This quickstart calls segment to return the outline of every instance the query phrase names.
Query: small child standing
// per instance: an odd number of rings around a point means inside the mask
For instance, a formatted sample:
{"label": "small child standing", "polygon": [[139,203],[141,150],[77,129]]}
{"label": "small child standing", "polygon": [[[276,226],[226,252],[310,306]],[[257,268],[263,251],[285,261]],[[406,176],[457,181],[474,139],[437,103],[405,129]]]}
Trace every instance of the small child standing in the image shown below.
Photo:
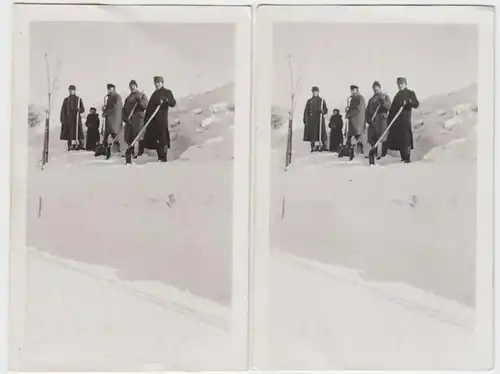
{"label": "small child standing", "polygon": [[85,125],[86,125],[87,129],[86,146],[86,150],[91,151],[95,151],[100,138],[99,131],[100,121],[99,116],[96,112],[96,108],[90,108],[90,112],[87,117]]}
{"label": "small child standing", "polygon": [[330,138],[329,147],[330,152],[338,152],[340,146],[343,142],[343,120],[339,110],[334,108],[333,114],[330,118],[329,126],[331,130],[330,134]]}

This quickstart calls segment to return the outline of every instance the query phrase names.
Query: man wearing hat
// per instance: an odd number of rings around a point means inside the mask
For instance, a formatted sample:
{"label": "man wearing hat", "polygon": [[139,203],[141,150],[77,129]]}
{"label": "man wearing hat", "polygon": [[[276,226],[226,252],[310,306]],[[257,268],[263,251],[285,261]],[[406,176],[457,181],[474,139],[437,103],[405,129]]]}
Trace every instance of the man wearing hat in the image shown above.
{"label": "man wearing hat", "polygon": [[401,77],[397,79],[398,91],[393,100],[389,113],[388,119],[389,123],[394,119],[400,108],[403,108],[401,113],[390,128],[387,139],[387,148],[393,150],[399,150],[401,157],[401,161],[405,163],[410,163],[410,155],[413,148],[413,138],[411,120],[412,108],[419,108],[419,102],[415,93],[407,88],[407,79]]}
{"label": "man wearing hat", "polygon": [[[129,84],[130,92],[129,96],[125,100],[123,108],[123,113],[122,117],[125,124],[124,134],[125,141],[129,147],[136,137],[137,137],[144,125],[144,121],[145,111],[148,105],[148,98],[144,93],[139,91],[137,82],[135,80],[131,80]],[[144,150],[142,136],[137,143],[138,148],[138,152],[133,151],[134,157],[142,155]]]}
{"label": "man wearing hat", "polygon": [[[373,147],[387,128],[387,123],[388,113],[391,106],[391,101],[389,96],[381,90],[381,86],[379,82],[375,81],[372,86],[373,92],[374,92],[373,96],[369,99],[366,110],[366,120],[368,124],[367,138],[369,144]],[[386,141],[382,138],[381,142],[382,146],[382,154],[377,159],[384,157],[387,153]],[[377,157],[377,149],[375,154]]]}
{"label": "man wearing hat", "polygon": [[108,147],[108,137],[112,136],[112,146],[114,146],[116,152],[120,152],[121,145],[120,145],[122,125],[122,114],[123,104],[121,96],[116,91],[116,86],[113,83],[107,84],[107,90],[106,103],[103,107],[103,116],[105,120],[104,140],[103,141],[104,146]]}
{"label": "man wearing hat", "polygon": [[303,137],[303,141],[310,143],[311,148],[311,152],[322,150],[326,150],[327,138],[324,115],[328,113],[327,105],[324,99],[319,96],[319,89],[316,85],[311,88],[312,93],[312,97],[307,100],[303,114],[304,132]]}
{"label": "man wearing hat", "polygon": [[165,88],[163,77],[157,76],[153,80],[156,88],[155,92],[152,94],[146,109],[145,116],[146,123],[151,117],[151,121],[146,130],[144,136],[144,148],[149,149],[157,150],[158,160],[162,162],[167,162],[167,152],[171,145],[168,121],[168,111],[170,107],[175,107],[176,101],[171,90]]}
{"label": "man wearing hat", "polygon": [[346,109],[346,117],[348,120],[348,126],[347,143],[350,147],[356,145],[357,153],[361,155],[364,151],[363,146],[363,137],[365,133],[366,125],[365,116],[366,106],[364,97],[359,92],[359,87],[356,85],[351,85],[350,88],[351,93],[349,106]]}
{"label": "man wearing hat", "polygon": [[85,111],[82,99],[76,95],[76,88],[73,84],[68,87],[69,92],[69,96],[64,99],[61,109],[60,118],[61,126],[60,139],[67,141],[67,147],[68,151],[71,150],[83,149],[83,142],[84,136],[83,132],[81,114]]}

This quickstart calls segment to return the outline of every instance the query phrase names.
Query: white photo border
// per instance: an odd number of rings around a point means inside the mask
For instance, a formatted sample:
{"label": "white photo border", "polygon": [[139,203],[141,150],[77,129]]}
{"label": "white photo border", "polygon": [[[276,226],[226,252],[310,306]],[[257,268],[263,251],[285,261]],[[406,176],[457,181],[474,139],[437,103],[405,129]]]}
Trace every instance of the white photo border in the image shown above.
{"label": "white photo border", "polygon": [[[233,352],[228,352],[228,361],[244,370],[248,367],[248,278],[249,240],[248,236],[249,214],[250,114],[251,54],[251,6],[232,7],[226,6],[215,7],[177,6],[171,5],[145,6],[51,5],[36,5],[18,4],[13,9],[13,58],[11,115],[13,123],[24,123],[27,116],[29,84],[29,30],[31,22],[84,21],[112,23],[117,22],[210,23],[234,23],[236,31],[234,93],[235,112],[233,177],[232,274],[231,330]],[[27,188],[27,168],[28,126],[11,126],[11,212],[10,216],[11,228],[10,247],[9,324],[9,362],[16,362],[15,354],[22,351],[23,321],[25,298]]]}
{"label": "white photo border", "polygon": [[[494,79],[494,13],[491,7],[481,6],[447,6],[443,4],[414,6],[401,4],[397,6],[383,5],[349,6],[331,4],[327,6],[305,5],[262,5],[257,8],[254,35],[255,59],[253,83],[254,140],[252,144],[254,181],[253,186],[252,235],[255,239],[252,248],[254,258],[252,271],[255,293],[251,312],[254,316],[252,323],[255,344],[251,359],[255,367],[268,368],[268,321],[268,279],[270,248],[270,215],[271,171],[270,167],[271,153],[271,131],[270,122],[273,86],[272,74],[273,68],[273,23],[393,23],[436,24],[462,24],[477,25],[479,30],[478,57],[478,111],[477,198],[477,217],[476,298],[476,320],[475,329],[478,366],[486,370],[493,366],[494,348],[494,308],[493,265],[495,260],[494,253],[494,198],[494,130],[495,126],[494,107],[495,88]],[[485,362],[492,363],[488,367],[484,367]],[[337,371],[345,374],[352,371]],[[309,369],[308,373],[317,372]]]}

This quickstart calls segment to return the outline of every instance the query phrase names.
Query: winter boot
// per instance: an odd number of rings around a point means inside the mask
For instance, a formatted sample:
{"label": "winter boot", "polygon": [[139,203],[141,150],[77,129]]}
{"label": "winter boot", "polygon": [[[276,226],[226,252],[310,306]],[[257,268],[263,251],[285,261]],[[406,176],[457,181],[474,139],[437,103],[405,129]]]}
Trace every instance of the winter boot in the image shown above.
{"label": "winter boot", "polygon": [[144,144],[142,140],[138,142],[139,144],[138,148],[138,152],[137,156],[142,156],[144,153]]}

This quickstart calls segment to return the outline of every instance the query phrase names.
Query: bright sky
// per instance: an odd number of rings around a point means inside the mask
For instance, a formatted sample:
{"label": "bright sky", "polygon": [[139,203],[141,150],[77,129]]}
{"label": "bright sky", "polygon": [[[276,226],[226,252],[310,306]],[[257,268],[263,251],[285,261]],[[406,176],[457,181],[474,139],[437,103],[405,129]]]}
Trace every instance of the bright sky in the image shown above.
{"label": "bright sky", "polygon": [[32,24],[30,50],[30,103],[45,105],[47,98],[47,80],[44,53],[48,52],[51,69],[56,70],[59,63],[59,88],[54,97],[54,106],[58,110],[70,84],[76,85],[78,94],[82,96],[86,107],[102,103],[108,82],[117,85],[117,91],[124,96],[129,93],[128,82],[134,78],[149,97],[154,89],[152,77],[159,75],[164,77],[166,87],[171,89],[177,98],[212,88],[234,81],[235,68],[234,63],[236,29],[233,24],[139,23],[69,22],[46,22]]}
{"label": "bright sky", "polygon": [[362,94],[368,99],[372,94],[371,86],[374,80],[380,81],[383,90],[393,97],[397,90],[396,79],[400,75],[408,79],[409,88],[415,90],[417,97],[422,98],[435,94],[449,92],[466,86],[477,81],[478,69],[478,32],[476,26],[459,25],[359,24],[338,24],[283,23],[274,25],[274,62],[273,105],[278,105],[288,109],[290,104],[290,79],[287,54],[291,52],[295,77],[300,76],[299,88],[296,93],[297,99],[296,113],[301,113],[306,101],[311,95],[310,89],[314,85],[319,86],[321,94],[328,104],[330,113],[336,107],[343,112],[351,83],[358,85]]}

